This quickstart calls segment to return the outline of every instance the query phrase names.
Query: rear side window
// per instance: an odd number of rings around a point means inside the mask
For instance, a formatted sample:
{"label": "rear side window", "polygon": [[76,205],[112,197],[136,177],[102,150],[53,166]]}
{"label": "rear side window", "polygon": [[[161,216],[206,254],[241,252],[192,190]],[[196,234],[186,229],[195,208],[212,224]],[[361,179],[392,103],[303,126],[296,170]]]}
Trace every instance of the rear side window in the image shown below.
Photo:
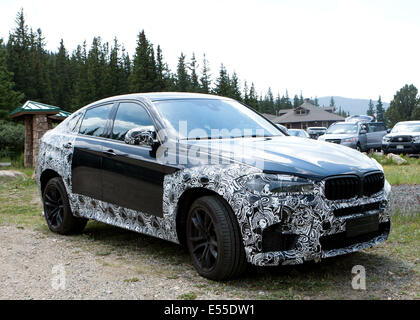
{"label": "rear side window", "polygon": [[369,130],[370,128],[369,132],[377,132],[386,131],[386,128],[384,124],[380,123],[370,123],[369,126]]}
{"label": "rear side window", "polygon": [[79,133],[81,134],[93,136],[100,137],[104,136],[105,127],[108,117],[109,113],[113,106],[113,104],[109,104],[90,109],[86,111],[85,116],[82,122]]}
{"label": "rear side window", "polygon": [[115,118],[112,134],[112,139],[119,140],[123,141],[127,132],[132,129],[137,127],[144,126],[153,126],[153,122],[146,110],[138,104],[134,103],[125,102],[120,104]]}

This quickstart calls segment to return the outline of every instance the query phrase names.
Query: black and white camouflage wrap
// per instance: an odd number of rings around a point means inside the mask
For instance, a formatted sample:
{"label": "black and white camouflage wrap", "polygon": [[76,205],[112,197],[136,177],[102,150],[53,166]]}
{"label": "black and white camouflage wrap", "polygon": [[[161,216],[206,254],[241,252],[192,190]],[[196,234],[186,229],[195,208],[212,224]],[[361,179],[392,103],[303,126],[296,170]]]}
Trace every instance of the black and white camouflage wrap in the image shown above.
{"label": "black and white camouflage wrap", "polygon": [[[314,187],[309,193],[273,194],[266,187],[260,193],[246,188],[246,181],[264,175],[260,169],[242,164],[210,165],[182,169],[164,177],[163,208],[163,217],[158,217],[145,213],[124,208],[87,197],[72,193],[71,168],[73,149],[63,147],[74,144],[76,136],[73,132],[75,124],[70,120],[62,123],[52,132],[46,133],[41,141],[36,176],[39,186],[41,173],[48,169],[55,171],[61,176],[68,192],[72,211],[74,215],[91,219],[178,243],[176,228],[176,220],[179,199],[184,192],[192,188],[205,188],[218,194],[227,201],[235,214],[240,228],[247,258],[250,263],[261,266],[268,266],[298,264],[311,260],[319,261],[323,258],[339,255],[364,249],[385,241],[389,234],[384,234],[365,242],[339,249],[324,251],[319,243],[321,237],[346,231],[346,223],[349,217],[335,217],[333,212],[337,209],[360,206],[372,203],[381,203],[379,213],[380,223],[391,220],[387,207],[391,189],[387,181],[384,190],[370,197],[360,197],[348,200],[332,201],[326,199],[324,195],[324,182],[309,181]],[[297,241],[294,250],[274,252],[262,252],[262,235],[264,230],[276,224],[281,224],[283,232],[297,235]],[[324,231],[325,223],[331,227]],[[359,215],[371,214],[367,212]]]}

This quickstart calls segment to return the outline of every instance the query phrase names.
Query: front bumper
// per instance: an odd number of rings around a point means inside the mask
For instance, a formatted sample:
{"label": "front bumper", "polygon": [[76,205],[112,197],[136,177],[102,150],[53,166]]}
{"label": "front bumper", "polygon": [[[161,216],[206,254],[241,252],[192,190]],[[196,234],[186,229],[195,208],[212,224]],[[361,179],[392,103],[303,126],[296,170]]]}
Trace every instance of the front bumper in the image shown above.
{"label": "front bumper", "polygon": [[[388,182],[382,191],[369,197],[363,197],[346,200],[330,201],[323,196],[321,183],[312,195],[273,197],[264,200],[264,206],[263,211],[268,213],[276,212],[275,216],[279,218],[268,222],[264,220],[264,216],[254,218],[251,224],[257,226],[253,232],[260,235],[256,249],[253,243],[244,244],[248,259],[252,264],[262,266],[270,266],[299,264],[309,261],[319,261],[324,258],[332,257],[362,250],[374,246],[387,240],[390,230],[391,223],[388,208],[388,204],[390,193],[390,187]],[[368,222],[377,219],[376,227],[372,227]],[[255,208],[262,204],[254,204]],[[262,219],[258,223],[255,219]]]}
{"label": "front bumper", "polygon": [[420,143],[406,142],[391,142],[386,144],[382,144],[382,150],[387,153],[402,154],[420,154]]}

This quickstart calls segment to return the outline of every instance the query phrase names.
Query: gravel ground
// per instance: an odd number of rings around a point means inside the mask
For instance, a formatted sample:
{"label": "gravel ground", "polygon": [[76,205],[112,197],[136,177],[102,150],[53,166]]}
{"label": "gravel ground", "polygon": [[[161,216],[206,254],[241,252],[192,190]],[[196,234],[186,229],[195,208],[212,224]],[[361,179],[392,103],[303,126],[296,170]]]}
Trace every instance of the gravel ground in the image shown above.
{"label": "gravel ground", "polygon": [[[169,279],[164,276],[147,273],[143,275],[139,274],[134,265],[127,261],[118,264],[107,262],[108,257],[99,257],[94,253],[79,247],[77,241],[72,241],[68,238],[50,234],[46,236],[41,232],[17,228],[13,226],[0,226],[0,284],[0,299],[177,299],[180,295],[194,291],[194,281],[189,280],[189,274],[182,279]],[[224,295],[201,294],[197,299],[225,299]],[[60,269],[65,271],[65,288],[61,290],[58,276]]]}
{"label": "gravel ground", "polygon": [[[178,267],[181,272],[177,277],[173,276],[164,269],[166,264],[172,264],[164,259],[162,252],[154,257],[153,252],[157,250],[152,248],[152,254],[144,255],[140,249],[133,248],[125,253],[117,246],[115,251],[108,252],[106,246],[100,240],[71,237],[64,237],[41,230],[31,230],[3,224],[0,228],[0,299],[173,299],[189,297],[192,292],[196,292],[199,285],[209,285],[208,281],[198,276],[180,249],[179,255],[184,262]],[[393,194],[392,207],[397,208],[402,212],[407,213],[420,212],[420,185],[410,186],[403,185],[393,187]],[[201,290],[196,299],[230,299],[239,297],[233,292],[215,292],[211,290]],[[60,269],[65,271],[65,289],[54,289],[53,284],[57,284],[57,275]],[[159,240],[153,240],[155,248],[163,246]],[[178,248],[172,249],[173,244],[168,244],[169,249],[178,252]],[[143,265],[139,266],[139,261],[143,261]],[[175,260],[172,265],[177,265]],[[102,234],[99,229],[98,235]]]}
{"label": "gravel ground", "polygon": [[402,213],[407,214],[416,213],[420,213],[420,185],[400,185],[398,186],[392,186],[392,192],[391,205],[390,203],[391,209],[391,213],[398,209]]}

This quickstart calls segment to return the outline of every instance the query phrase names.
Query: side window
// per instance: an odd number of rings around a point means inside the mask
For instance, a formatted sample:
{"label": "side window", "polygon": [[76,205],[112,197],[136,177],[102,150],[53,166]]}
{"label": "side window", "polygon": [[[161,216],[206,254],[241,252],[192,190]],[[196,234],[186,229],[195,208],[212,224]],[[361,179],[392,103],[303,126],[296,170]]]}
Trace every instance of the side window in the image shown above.
{"label": "side window", "polygon": [[146,110],[140,105],[136,103],[124,102],[120,103],[115,119],[113,127],[112,135],[112,139],[124,141],[125,136],[128,131],[136,127],[143,126],[154,126],[153,122]]}
{"label": "side window", "polygon": [[82,112],[79,112],[73,115],[72,115],[67,124],[67,126],[68,130],[72,132],[76,132],[76,129],[78,126],[80,118],[81,118]]}
{"label": "side window", "polygon": [[108,118],[109,113],[112,108],[113,104],[107,104],[109,105],[104,105],[87,110],[83,119],[79,132],[81,134],[95,136],[100,137],[104,135],[105,126]]}
{"label": "side window", "polygon": [[386,131],[387,130],[385,126],[386,125],[380,124],[379,124],[377,128],[377,131],[382,132],[382,131]]}

